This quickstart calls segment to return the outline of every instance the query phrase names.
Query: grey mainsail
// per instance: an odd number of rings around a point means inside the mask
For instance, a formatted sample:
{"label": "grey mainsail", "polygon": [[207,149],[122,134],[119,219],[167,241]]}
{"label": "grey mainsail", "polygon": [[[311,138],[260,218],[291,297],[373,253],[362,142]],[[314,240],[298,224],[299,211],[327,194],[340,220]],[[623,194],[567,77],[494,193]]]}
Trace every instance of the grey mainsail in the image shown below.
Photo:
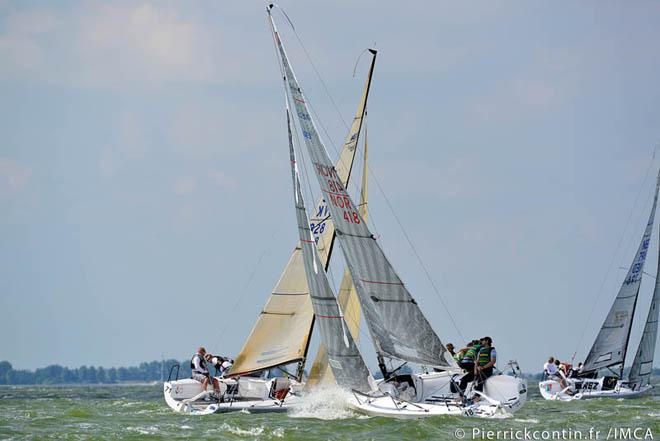
{"label": "grey mainsail", "polygon": [[651,379],[655,348],[657,339],[660,299],[660,257],[659,255],[658,270],[656,274],[656,281],[652,299],[641,340],[636,353],[629,375],[629,381],[633,388],[637,389],[642,386],[649,384]]}
{"label": "grey mainsail", "polygon": [[282,42],[271,18],[271,25],[284,70],[285,78],[292,97],[304,139],[320,185],[329,207],[339,241],[360,300],[370,332],[378,353],[411,362],[448,369],[459,369],[417,305],[390,263],[339,179],[308,111],[306,101],[287,58]]}
{"label": "grey mainsail", "polygon": [[306,275],[317,325],[320,330],[321,339],[327,351],[328,360],[338,385],[349,390],[356,390],[366,394],[375,390],[373,379],[356,345],[340,309],[335,295],[330,285],[317,249],[315,238],[311,230],[300,185],[293,146],[289,111],[287,108],[287,123],[289,138],[289,144],[296,216]]}
{"label": "grey mainsail", "polygon": [[621,365],[621,373],[622,375],[634,315],[643,273],[644,266],[652,233],[660,183],[660,175],[656,187],[652,210],[643,236],[634,259],[629,269],[626,277],[593,345],[584,364],[583,372],[591,372],[617,365]]}

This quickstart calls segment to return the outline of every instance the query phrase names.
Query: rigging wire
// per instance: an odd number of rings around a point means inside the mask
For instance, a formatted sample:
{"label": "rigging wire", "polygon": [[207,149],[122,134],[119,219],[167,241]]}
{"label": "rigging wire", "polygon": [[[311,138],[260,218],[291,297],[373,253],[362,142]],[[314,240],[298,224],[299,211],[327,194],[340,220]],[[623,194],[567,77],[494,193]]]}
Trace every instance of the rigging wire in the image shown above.
{"label": "rigging wire", "polygon": [[[260,266],[261,262],[272,246],[272,240],[270,246],[265,249],[258,258],[251,271],[247,281],[240,293],[229,314],[230,317],[233,316],[238,307],[244,298],[247,297],[246,294]],[[216,347],[219,347],[225,343],[224,337],[229,326],[229,321],[224,320],[224,325],[219,334],[219,336],[216,342]],[[271,236],[272,239],[276,236]]]}
{"label": "rigging wire", "polygon": [[643,179],[632,206],[621,235],[618,241],[604,277],[596,293],[596,300],[593,304],[584,326],[573,353],[571,360],[574,361],[578,350],[582,344],[588,327],[597,305],[603,293],[604,287],[611,273],[612,267],[617,259],[617,256],[620,249],[634,213],[643,190],[654,162],[655,157],[658,147],[655,147],[653,151],[652,157],[647,168]]}
{"label": "rigging wire", "polygon": [[306,48],[292,22],[288,16],[282,8],[276,5],[283,14],[290,25],[296,38],[297,39],[316,75],[323,87],[335,110],[346,128],[348,128],[348,125],[335,101],[330,93],[328,88],[326,84],[316,66],[312,60],[311,56]]}

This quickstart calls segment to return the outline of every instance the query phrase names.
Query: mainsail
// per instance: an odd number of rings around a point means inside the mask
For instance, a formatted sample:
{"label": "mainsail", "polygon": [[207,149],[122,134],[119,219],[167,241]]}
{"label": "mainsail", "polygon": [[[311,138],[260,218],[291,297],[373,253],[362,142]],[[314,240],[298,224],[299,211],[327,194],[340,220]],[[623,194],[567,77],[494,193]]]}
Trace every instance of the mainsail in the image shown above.
{"label": "mainsail", "polygon": [[621,375],[623,371],[623,365],[625,361],[627,349],[644,267],[652,232],[660,185],[660,175],[656,185],[655,195],[652,208],[648,222],[638,250],[615,300],[586,359],[584,365],[583,372],[591,372],[617,365],[621,365]]}
{"label": "mainsail", "polygon": [[403,360],[431,366],[459,369],[457,365],[433,330],[416,303],[394,270],[348,194],[329,158],[307,108],[306,101],[289,63],[280,38],[271,19],[271,24],[284,69],[285,77],[293,100],[303,136],[321,188],[326,197],[340,243],[356,288],[374,344],[379,355],[386,355]]}
{"label": "mainsail", "polygon": [[[340,308],[344,313],[345,321],[355,342],[359,341],[359,334],[361,315],[361,310],[358,296],[349,271],[345,269],[338,293],[338,301]],[[311,368],[306,384],[306,388],[312,388],[321,385],[330,385],[334,383],[335,379],[331,368],[328,362],[327,350],[325,345],[321,344]],[[366,125],[364,131],[363,171],[360,198],[360,212],[365,220],[368,214],[367,204],[368,194],[368,147]]]}
{"label": "mainsail", "polygon": [[[300,244],[295,247],[280,278],[237,357],[229,375],[239,375],[299,361],[304,362],[314,321],[313,309],[309,297]],[[344,185],[348,185],[350,179],[375,63],[376,52],[372,51],[372,61],[356,114],[336,164],[336,168],[339,178]],[[334,227],[325,199],[321,196],[309,224],[316,238],[320,257],[323,267],[327,268],[335,237]]]}
{"label": "mainsail", "polygon": [[660,256],[659,256],[657,276],[653,295],[647,318],[641,340],[633,362],[629,376],[629,381],[633,387],[637,389],[642,386],[649,384],[651,379],[655,348],[657,339],[660,298]]}
{"label": "mainsail", "polygon": [[327,349],[328,361],[333,369],[338,385],[349,390],[356,390],[367,393],[375,389],[372,377],[361,356],[347,326],[320,260],[316,246],[316,242],[310,227],[300,186],[292,138],[289,111],[287,105],[287,121],[292,175],[297,222],[305,269],[313,307],[323,343]]}

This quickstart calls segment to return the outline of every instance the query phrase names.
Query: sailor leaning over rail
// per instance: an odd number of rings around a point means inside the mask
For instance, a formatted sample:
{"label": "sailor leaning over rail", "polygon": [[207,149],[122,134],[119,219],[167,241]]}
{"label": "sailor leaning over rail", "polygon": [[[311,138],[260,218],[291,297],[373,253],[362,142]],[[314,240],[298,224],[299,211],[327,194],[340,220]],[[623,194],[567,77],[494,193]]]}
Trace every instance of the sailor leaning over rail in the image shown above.
{"label": "sailor leaning over rail", "polygon": [[222,377],[230,370],[233,365],[234,361],[232,358],[224,356],[214,355],[207,353],[204,358],[209,363],[215,368],[215,376]]}

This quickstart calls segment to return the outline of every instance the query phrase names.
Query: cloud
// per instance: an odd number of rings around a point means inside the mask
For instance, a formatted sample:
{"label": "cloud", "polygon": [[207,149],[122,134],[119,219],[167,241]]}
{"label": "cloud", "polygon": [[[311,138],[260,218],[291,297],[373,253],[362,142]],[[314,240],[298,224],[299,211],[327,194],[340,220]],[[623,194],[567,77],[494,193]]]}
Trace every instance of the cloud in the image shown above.
{"label": "cloud", "polygon": [[93,85],[122,79],[128,81],[146,81],[160,83],[168,81],[187,80],[207,80],[213,77],[214,67],[205,28],[191,19],[184,17],[174,9],[150,3],[141,4],[99,4],[88,8],[79,18],[74,19],[77,29],[75,50],[82,69],[82,79],[85,83]]}
{"label": "cloud", "polygon": [[0,18],[0,58],[4,59],[0,67],[0,78],[21,78],[26,75],[39,82],[62,84],[73,87],[110,88],[125,88],[136,83],[140,86],[158,86],[175,82],[220,83],[248,78],[242,70],[251,59],[249,53],[240,67],[227,63],[223,65],[220,60],[232,59],[226,52],[234,49],[225,43],[224,33],[229,31],[205,22],[201,14],[196,15],[183,5],[167,4],[162,2],[120,3],[87,2],[74,3],[75,7],[61,10],[30,9],[10,11]]}
{"label": "cloud", "polygon": [[174,188],[176,195],[183,196],[191,194],[196,189],[197,183],[194,178],[179,178],[175,183]]}
{"label": "cloud", "polygon": [[238,182],[233,178],[229,176],[225,173],[217,170],[214,170],[208,173],[208,177],[214,184],[220,188],[227,189],[233,189],[238,186]]}
{"label": "cloud", "polygon": [[37,69],[43,64],[46,57],[46,52],[43,45],[44,35],[57,31],[61,24],[55,14],[42,10],[34,10],[29,12],[17,12],[8,16],[3,23],[5,31],[0,37],[0,57],[3,61],[0,73],[4,70],[11,69],[18,73],[33,71]]}
{"label": "cloud", "polygon": [[580,60],[573,53],[545,53],[531,61],[528,65],[504,79],[495,83],[493,87],[474,100],[469,106],[470,113],[482,119],[491,120],[501,122],[533,117],[557,109],[573,97],[578,90],[580,77]]}
{"label": "cloud", "polygon": [[4,192],[15,193],[23,190],[26,186],[30,177],[30,173],[27,168],[16,162],[8,159],[0,159],[0,191]]}

